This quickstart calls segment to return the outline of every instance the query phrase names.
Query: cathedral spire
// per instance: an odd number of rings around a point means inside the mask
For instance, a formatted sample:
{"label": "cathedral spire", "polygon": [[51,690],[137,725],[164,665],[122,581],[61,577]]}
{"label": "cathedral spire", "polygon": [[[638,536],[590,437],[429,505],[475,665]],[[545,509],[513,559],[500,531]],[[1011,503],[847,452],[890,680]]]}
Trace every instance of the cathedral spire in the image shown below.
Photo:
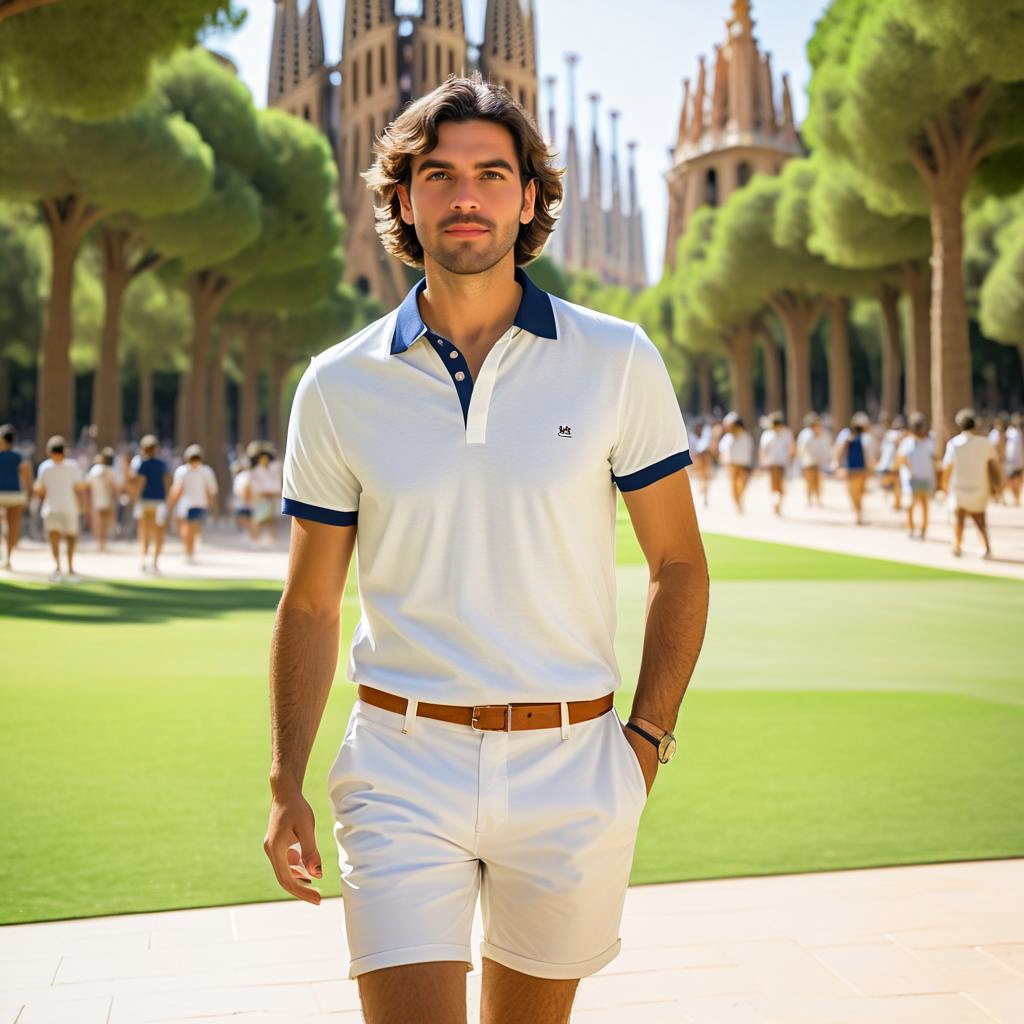
{"label": "cathedral spire", "polygon": [[268,104],[271,104],[299,84],[301,71],[300,60],[298,0],[275,0],[275,11],[272,38],[272,49],[268,91]]}
{"label": "cathedral spire", "polygon": [[307,77],[324,65],[324,46],[322,22],[318,0],[309,0],[309,4],[301,19],[301,32],[303,44],[301,73],[303,78]]}

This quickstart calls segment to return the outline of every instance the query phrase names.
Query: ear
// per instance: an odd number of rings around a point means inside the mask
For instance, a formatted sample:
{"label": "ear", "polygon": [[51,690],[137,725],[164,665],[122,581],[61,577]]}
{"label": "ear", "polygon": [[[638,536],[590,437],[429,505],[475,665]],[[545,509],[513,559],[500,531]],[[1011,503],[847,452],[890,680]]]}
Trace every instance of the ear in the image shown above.
{"label": "ear", "polygon": [[521,224],[525,224],[529,223],[533,220],[535,213],[535,205],[537,193],[538,179],[535,177],[530,179],[524,190],[520,219]]}
{"label": "ear", "polygon": [[403,222],[410,225],[414,224],[414,219],[409,194],[409,190],[407,186],[401,184],[396,187],[396,191],[400,204],[400,214]]}

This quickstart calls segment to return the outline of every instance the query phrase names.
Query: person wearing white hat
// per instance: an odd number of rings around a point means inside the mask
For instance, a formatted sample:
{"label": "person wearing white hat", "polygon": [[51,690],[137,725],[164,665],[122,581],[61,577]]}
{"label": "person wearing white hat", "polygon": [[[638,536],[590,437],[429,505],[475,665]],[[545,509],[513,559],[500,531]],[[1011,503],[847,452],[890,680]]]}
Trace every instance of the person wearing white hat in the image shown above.
{"label": "person wearing white hat", "polygon": [[195,563],[195,545],[200,536],[203,522],[216,499],[218,492],[218,486],[215,474],[210,466],[204,463],[201,445],[191,444],[184,451],[184,462],[175,470],[168,498],[169,505],[174,508],[180,499],[183,505],[182,541],[184,546],[186,562]]}
{"label": "person wearing white hat", "polygon": [[[130,480],[136,494],[136,505],[135,516],[138,522],[141,547],[141,568],[143,572],[159,573],[158,560],[162,550],[168,511],[166,496],[172,480],[166,462],[158,456],[158,440],[155,435],[147,434],[140,440],[140,453],[133,458],[130,467]],[[147,562],[151,540],[153,544],[152,562]]]}
{"label": "person wearing white hat", "polygon": [[943,458],[944,486],[954,518],[952,552],[954,556],[961,556],[963,530],[967,516],[974,522],[984,545],[982,558],[991,559],[991,548],[986,520],[986,509],[990,496],[1001,482],[999,459],[995,448],[987,437],[976,433],[976,418],[973,409],[961,409],[954,419],[961,432],[947,442]]}
{"label": "person wearing white hat", "polygon": [[726,466],[729,475],[731,491],[737,511],[743,515],[743,498],[752,470],[754,458],[754,446],[752,437],[737,412],[731,410],[722,420],[723,432],[718,444],[718,458]]}
{"label": "person wearing white hat", "polygon": [[56,434],[47,441],[48,458],[39,466],[34,492],[43,499],[41,511],[45,530],[48,535],[56,567],[49,577],[51,582],[60,582],[62,578],[60,564],[60,539],[64,537],[66,548],[67,573],[64,579],[69,582],[76,582],[80,579],[74,571],[73,560],[81,513],[81,494],[89,487],[76,460],[66,458],[64,437]]}

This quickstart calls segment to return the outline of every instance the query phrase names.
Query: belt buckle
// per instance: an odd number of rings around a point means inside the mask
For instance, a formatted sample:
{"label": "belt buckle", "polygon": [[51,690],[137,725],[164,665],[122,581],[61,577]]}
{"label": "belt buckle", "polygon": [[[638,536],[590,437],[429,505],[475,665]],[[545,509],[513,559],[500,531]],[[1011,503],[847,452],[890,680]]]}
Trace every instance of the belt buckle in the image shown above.
{"label": "belt buckle", "polygon": [[[481,733],[492,731],[511,731],[511,704],[493,704],[489,705],[481,705],[473,706],[471,718],[471,726],[474,731]],[[506,709],[502,730],[494,729],[478,728],[476,723],[478,719],[478,710],[489,708],[496,708],[501,707]]]}

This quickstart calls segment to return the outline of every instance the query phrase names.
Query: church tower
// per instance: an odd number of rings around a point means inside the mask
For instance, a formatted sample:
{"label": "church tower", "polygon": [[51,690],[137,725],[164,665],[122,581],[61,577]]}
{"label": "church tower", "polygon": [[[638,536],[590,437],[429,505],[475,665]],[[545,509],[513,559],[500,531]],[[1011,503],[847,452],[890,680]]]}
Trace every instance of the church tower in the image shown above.
{"label": "church tower", "polygon": [[677,244],[695,210],[704,203],[720,206],[755,173],[778,173],[785,161],[804,152],[794,126],[788,78],[783,74],[781,116],[775,102],[770,54],[761,52],[754,34],[749,0],[733,0],[731,17],[727,20],[725,42],[715,47],[710,102],[707,95],[707,65],[701,55],[693,93],[689,79],[684,80],[684,94],[671,167],[666,176],[669,192],[669,206],[665,255],[667,267],[674,267]]}
{"label": "church tower", "polygon": [[535,18],[533,0],[528,0],[528,7],[524,9],[522,0],[487,0],[484,22],[484,37],[479,56],[480,71],[485,80],[503,85],[540,126],[537,103],[537,75],[535,41]]}
{"label": "church tower", "polygon": [[280,108],[315,125],[327,136],[333,149],[336,138],[336,125],[334,117],[333,89],[329,77],[332,69],[325,64],[322,22],[318,0],[310,0],[306,9],[300,17],[297,0],[275,0],[275,11],[267,102],[268,106]]}

